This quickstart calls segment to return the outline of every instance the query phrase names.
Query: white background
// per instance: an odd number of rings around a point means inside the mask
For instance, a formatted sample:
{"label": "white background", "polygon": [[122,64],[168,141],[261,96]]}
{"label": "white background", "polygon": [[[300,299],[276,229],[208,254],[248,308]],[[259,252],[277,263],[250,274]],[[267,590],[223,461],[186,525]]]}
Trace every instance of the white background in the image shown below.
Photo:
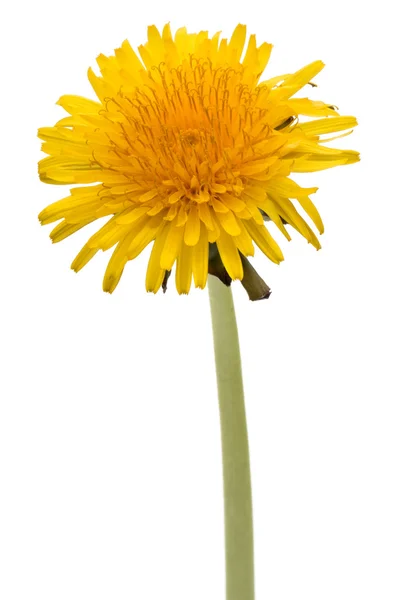
{"label": "white background", "polygon": [[91,95],[85,72],[100,52],[109,53],[127,37],[135,47],[144,41],[148,23],[230,33],[238,22],[248,23],[250,32],[275,45],[268,72],[269,76],[293,71],[319,57],[327,64],[311,96],[338,105],[342,114],[357,115],[360,125],[353,135],[336,143],[362,151],[362,163],[300,178],[302,183],[321,186],[315,199],[327,226],[319,253],[298,237],[282,245],[287,260],[278,268],[259,255],[254,263],[274,291],[269,301],[252,304],[239,284],[234,287],[242,348],[251,452],[254,500],[257,600],[396,600],[400,599],[399,374],[398,139],[399,135],[397,22],[386,1],[373,5],[349,1],[261,2],[179,2],[75,1],[65,2],[8,3],[1,17],[1,287],[2,389],[0,431],[0,596],[2,600],[224,600],[222,476],[217,402],[207,292],[196,291],[180,298],[171,286],[167,294],[149,295],[143,290],[147,254],[129,264],[115,295],[105,295],[100,288],[108,256],[98,256],[77,276],[68,266],[90,233],[84,230],[54,247],[35,216],[44,206],[66,195],[67,189],[40,184],[35,167],[40,155],[36,128],[54,123],[63,113],[54,103],[64,93]]}

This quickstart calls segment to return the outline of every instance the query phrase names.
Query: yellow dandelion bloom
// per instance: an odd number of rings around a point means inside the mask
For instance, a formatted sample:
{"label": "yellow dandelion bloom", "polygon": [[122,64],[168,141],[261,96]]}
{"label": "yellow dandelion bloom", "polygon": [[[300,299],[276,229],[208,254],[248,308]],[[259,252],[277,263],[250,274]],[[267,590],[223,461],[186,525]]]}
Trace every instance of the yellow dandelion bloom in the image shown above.
{"label": "yellow dandelion bloom", "polygon": [[[42,224],[60,221],[49,235],[56,243],[101,217],[111,217],[88,241],[73,261],[72,268],[78,272],[99,251],[115,247],[104,276],[103,289],[111,293],[116,288],[126,264],[153,243],[147,270],[146,289],[156,293],[166,282],[172,267],[176,263],[176,286],[179,293],[188,293],[193,279],[195,287],[204,288],[209,271],[227,282],[237,279],[245,284],[247,275],[253,271],[246,257],[254,255],[254,243],[274,264],[283,261],[282,251],[265,224],[272,224],[290,241],[286,226],[290,225],[318,250],[320,244],[314,232],[298,211],[301,206],[319,232],[323,232],[322,220],[310,197],[318,188],[302,188],[289,177],[290,173],[316,171],[357,161],[360,157],[356,151],[333,149],[324,145],[326,134],[348,131],[357,124],[353,116],[339,116],[334,106],[305,98],[292,98],[322,70],[323,62],[316,61],[294,73],[260,81],[273,47],[266,42],[257,47],[255,35],[251,35],[246,46],[246,26],[238,25],[229,41],[204,31],[190,35],[183,27],[173,36],[167,24],[161,34],[154,25],[148,28],[148,41],[135,52],[126,40],[111,58],[101,55],[97,58],[101,76],[89,69],[88,76],[97,97],[96,101],[73,95],[63,95],[58,102],[69,114],[54,126],[41,128],[38,135],[44,142],[41,149],[49,155],[38,163],[42,182],[54,184],[81,184],[72,188],[69,196],[47,207],[38,215]],[[300,116],[314,117],[302,122]]]}

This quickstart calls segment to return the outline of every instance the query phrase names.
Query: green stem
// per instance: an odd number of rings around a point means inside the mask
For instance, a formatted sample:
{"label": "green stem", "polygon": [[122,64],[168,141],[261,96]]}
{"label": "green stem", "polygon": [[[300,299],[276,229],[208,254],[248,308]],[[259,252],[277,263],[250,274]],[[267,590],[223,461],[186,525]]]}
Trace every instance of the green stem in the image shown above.
{"label": "green stem", "polygon": [[231,288],[226,286],[213,276],[209,276],[208,281],[213,332],[221,427],[224,487],[226,581],[226,600],[254,600],[253,528],[251,486],[249,452],[238,334]]}

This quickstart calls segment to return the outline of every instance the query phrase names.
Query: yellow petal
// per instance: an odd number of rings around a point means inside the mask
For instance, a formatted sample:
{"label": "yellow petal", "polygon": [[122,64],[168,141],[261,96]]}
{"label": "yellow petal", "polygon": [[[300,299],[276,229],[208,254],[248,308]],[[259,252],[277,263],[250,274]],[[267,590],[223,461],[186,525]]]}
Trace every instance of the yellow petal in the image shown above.
{"label": "yellow petal", "polygon": [[309,188],[303,188],[296,183],[290,179],[286,177],[279,177],[271,180],[268,184],[268,191],[271,192],[278,193],[279,195],[286,196],[290,198],[297,198],[301,196],[307,196],[312,193],[315,193],[318,189],[317,187]]}
{"label": "yellow petal", "polygon": [[130,212],[125,211],[123,215],[117,216],[116,221],[117,224],[126,225],[134,222],[142,216],[148,213],[148,207],[144,207],[142,206],[138,207],[134,206],[128,211]]}
{"label": "yellow petal", "polygon": [[86,98],[80,96],[72,95],[64,95],[59,98],[56,104],[57,104],[64,108],[68,113],[72,115],[89,114],[98,114],[103,108],[102,104]]}
{"label": "yellow petal", "polygon": [[186,206],[182,205],[181,204],[177,218],[177,220],[176,225],[179,227],[185,225],[188,219],[188,215],[187,213]]}
{"label": "yellow petal", "polygon": [[75,224],[70,224],[64,221],[60,223],[52,230],[50,234],[50,239],[51,237],[53,244],[63,240],[74,233],[93,221],[95,219],[91,219]]}
{"label": "yellow petal", "polygon": [[195,286],[202,289],[206,286],[208,271],[208,266],[209,244],[206,226],[201,222],[201,227],[199,241],[193,248],[192,266]]}
{"label": "yellow petal", "polygon": [[[261,213],[258,207],[255,202],[254,202],[250,199],[246,198],[246,207],[249,212],[250,212],[251,216],[259,225],[263,225],[264,221]],[[241,212],[238,216],[243,219]]]}
{"label": "yellow petal", "polygon": [[160,267],[161,254],[163,250],[169,230],[169,226],[165,226],[155,239],[148,264],[146,276],[146,291],[156,293],[159,289],[163,282],[166,270]]}
{"label": "yellow petal", "polygon": [[88,70],[88,78],[98,98],[102,101],[106,98],[109,91],[107,86],[103,79],[95,74],[90,67]]}
{"label": "yellow petal", "polygon": [[246,206],[246,204],[240,199],[230,194],[225,194],[220,197],[223,204],[228,208],[236,213],[242,211]]}
{"label": "yellow petal", "polygon": [[213,231],[214,227],[210,209],[208,205],[206,204],[200,204],[199,207],[199,216],[202,222],[204,223],[208,230]]}
{"label": "yellow petal", "polygon": [[153,25],[148,27],[148,49],[151,54],[154,64],[160,64],[164,59],[164,48],[163,41],[159,32],[157,28]]}
{"label": "yellow petal", "polygon": [[169,195],[169,200],[168,200],[170,204],[175,204],[173,203],[177,202],[182,199],[183,195],[183,192],[181,191],[176,191]]}
{"label": "yellow petal", "polygon": [[115,51],[116,57],[118,62],[125,70],[129,72],[130,76],[134,78],[135,81],[140,81],[137,78],[138,73],[144,69],[143,65],[140,61],[138,57],[132,48],[128,40],[124,40],[120,48]]}
{"label": "yellow petal", "polygon": [[317,60],[299,70],[295,73],[286,78],[282,86],[276,90],[276,94],[280,100],[287,99],[293,95],[308,83],[323,69],[324,65],[323,61]]}
{"label": "yellow petal", "polygon": [[229,209],[228,210],[227,206],[218,199],[214,197],[211,201],[210,203],[212,207],[213,207],[215,212],[223,213],[227,213]]}
{"label": "yellow petal", "polygon": [[89,248],[86,244],[78,254],[75,258],[71,265],[71,269],[77,272],[81,270],[94,256],[98,252],[98,248]]}
{"label": "yellow petal", "polygon": [[88,188],[84,188],[86,193],[75,197],[75,193],[63,199],[53,203],[48,206],[43,210],[41,212],[38,217],[42,225],[48,224],[63,218],[65,214],[67,214],[76,209],[99,202],[98,191],[98,186]]}
{"label": "yellow petal", "polygon": [[192,260],[194,247],[186,245],[186,243],[182,240],[180,251],[177,256],[176,275],[176,284],[177,290],[179,294],[188,294],[190,290],[192,278]]}
{"label": "yellow petal", "polygon": [[288,241],[292,239],[283,224],[281,217],[278,212],[275,204],[270,198],[266,198],[266,199],[261,206],[262,209],[271,220],[278,228]]}
{"label": "yellow petal", "polygon": [[177,214],[180,207],[179,204],[176,203],[171,206],[170,207],[167,214],[164,217],[165,220],[169,221],[173,221],[175,218]]}
{"label": "yellow petal", "polygon": [[264,225],[259,225],[253,221],[245,221],[244,224],[251,237],[257,245],[272,262],[279,263],[284,259],[283,255],[278,245],[272,237]]}
{"label": "yellow petal", "polygon": [[128,259],[128,249],[132,240],[132,234],[130,231],[117,245],[110,259],[105,272],[103,280],[103,291],[107,292],[111,294],[115,289],[119,282]]}
{"label": "yellow petal", "polygon": [[265,69],[268,63],[271,53],[273,47],[272,44],[270,44],[265,42],[263,43],[262,43],[258,50],[259,54],[259,60],[260,70],[258,75],[261,75],[262,73]]}
{"label": "yellow petal", "polygon": [[292,168],[292,172],[314,172],[331,168],[342,165],[351,164],[359,161],[360,159],[358,152],[351,153],[348,151],[341,156],[343,157],[327,160],[311,159],[303,158],[295,159]]}
{"label": "yellow petal", "polygon": [[199,239],[200,233],[200,225],[199,210],[197,205],[192,205],[189,210],[188,218],[185,227],[185,231],[184,238],[185,242],[188,246],[192,246],[196,245]]}
{"label": "yellow petal", "polygon": [[50,156],[43,159],[39,162],[39,175],[42,182],[47,183],[65,184],[84,183],[95,183],[103,180],[101,167],[97,164],[92,164],[89,160],[79,159],[75,157],[63,156]]}
{"label": "yellow petal", "polygon": [[158,196],[158,190],[155,188],[153,188],[145,193],[139,197],[139,202],[145,203],[146,202],[151,200],[157,196]]}
{"label": "yellow petal", "polygon": [[148,71],[151,71],[151,67],[155,66],[155,62],[152,57],[152,56],[145,46],[141,45],[138,48],[139,53],[142,60],[144,64]]}
{"label": "yellow petal", "polygon": [[141,227],[132,240],[129,246],[128,255],[129,260],[135,258],[155,239],[159,232],[164,226],[165,223],[160,215],[152,218],[143,225]]}
{"label": "yellow petal", "polygon": [[216,241],[217,247],[222,261],[230,277],[234,280],[243,278],[243,267],[237,247],[232,237],[222,229],[220,231],[220,235]]}
{"label": "yellow petal", "polygon": [[336,117],[324,118],[311,121],[298,125],[299,129],[307,135],[319,135],[351,129],[357,125],[357,120],[351,116],[346,116],[342,117]]}
{"label": "yellow petal", "polygon": [[162,201],[158,201],[149,211],[147,206],[147,208],[148,212],[146,213],[150,216],[154,216],[156,215],[164,209],[165,207],[164,203]]}
{"label": "yellow petal", "polygon": [[168,226],[169,228],[168,234],[162,250],[160,260],[160,267],[167,270],[171,270],[174,263],[178,254],[183,237],[184,229],[183,227],[177,227],[174,221]]}
{"label": "yellow petal", "polygon": [[241,233],[233,238],[235,243],[237,247],[243,255],[248,256],[254,256],[254,248],[251,236],[250,236],[245,227],[242,227]]}
{"label": "yellow petal", "polygon": [[236,27],[232,35],[228,46],[231,56],[231,60],[235,59],[239,61],[243,50],[246,39],[246,26],[240,24],[236,26]]}
{"label": "yellow petal", "polygon": [[[115,222],[119,215],[116,215],[110,219],[94,234],[90,238],[87,243],[87,246],[90,248],[105,249],[112,246],[108,246],[110,239],[116,236],[115,243],[117,242],[119,238],[121,233],[126,230],[127,226],[119,225]],[[144,216],[136,222],[136,227],[139,223],[139,226],[149,218]]]}
{"label": "yellow petal", "polygon": [[302,196],[297,199],[299,203],[312,220],[317,228],[320,234],[323,234],[324,230],[324,226],[321,218],[319,213],[317,209],[311,200],[306,196]]}
{"label": "yellow petal", "polygon": [[287,100],[287,105],[292,112],[293,110],[293,114],[300,114],[306,116],[317,117],[334,115],[337,116],[338,114],[335,110],[328,105],[320,101],[313,101],[306,98],[296,99]]}
{"label": "yellow petal", "polygon": [[225,213],[218,212],[220,213],[215,213],[215,215],[222,226],[229,235],[236,236],[240,234],[241,228],[233,212],[229,210]]}
{"label": "yellow petal", "polygon": [[286,221],[296,229],[310,243],[317,249],[320,249],[320,243],[308,225],[297,211],[290,200],[282,197],[275,197],[274,195],[273,199],[278,211]]}

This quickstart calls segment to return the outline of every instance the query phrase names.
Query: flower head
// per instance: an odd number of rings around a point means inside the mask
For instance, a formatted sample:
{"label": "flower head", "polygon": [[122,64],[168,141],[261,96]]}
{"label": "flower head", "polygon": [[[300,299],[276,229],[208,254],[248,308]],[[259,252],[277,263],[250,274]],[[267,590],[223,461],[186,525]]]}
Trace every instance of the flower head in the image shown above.
{"label": "flower head", "polygon": [[[148,28],[148,42],[139,48],[140,59],[126,40],[111,58],[100,54],[97,60],[102,76],[89,69],[88,76],[97,96],[97,101],[70,95],[62,96],[58,102],[69,114],[54,126],[39,129],[39,136],[44,142],[42,148],[49,156],[39,162],[39,173],[42,181],[54,184],[81,184],[72,188],[69,196],[47,207],[38,215],[42,224],[60,221],[49,236],[56,243],[99,218],[109,216],[109,220],[90,238],[71,265],[77,272],[100,250],[115,248],[107,267],[103,284],[104,291],[112,292],[118,284],[126,263],[136,257],[153,241],[146,277],[146,290],[154,292],[165,286],[172,267],[176,262],[176,286],[179,293],[188,293],[193,279],[196,287],[205,288],[208,271],[229,284],[232,279],[241,279],[252,298],[269,296],[269,287],[261,285],[246,257],[254,255],[254,242],[274,264],[283,260],[283,253],[264,222],[269,221],[290,241],[287,224],[294,228],[316,248],[321,248],[316,235],[297,210],[294,201],[305,211],[319,232],[323,232],[322,219],[309,197],[317,188],[302,188],[289,178],[290,173],[314,171],[358,161],[358,153],[325,147],[320,136],[349,130],[357,124],[354,117],[340,117],[332,105],[293,96],[314,78],[324,66],[321,61],[316,61],[294,73],[259,81],[268,62],[272,46],[266,43],[257,46],[255,36],[251,35],[246,47],[246,27],[238,25],[229,41],[206,33],[188,34],[184,27],[173,36],[167,24],[161,34],[154,25]],[[302,123],[300,116],[315,118]]]}

